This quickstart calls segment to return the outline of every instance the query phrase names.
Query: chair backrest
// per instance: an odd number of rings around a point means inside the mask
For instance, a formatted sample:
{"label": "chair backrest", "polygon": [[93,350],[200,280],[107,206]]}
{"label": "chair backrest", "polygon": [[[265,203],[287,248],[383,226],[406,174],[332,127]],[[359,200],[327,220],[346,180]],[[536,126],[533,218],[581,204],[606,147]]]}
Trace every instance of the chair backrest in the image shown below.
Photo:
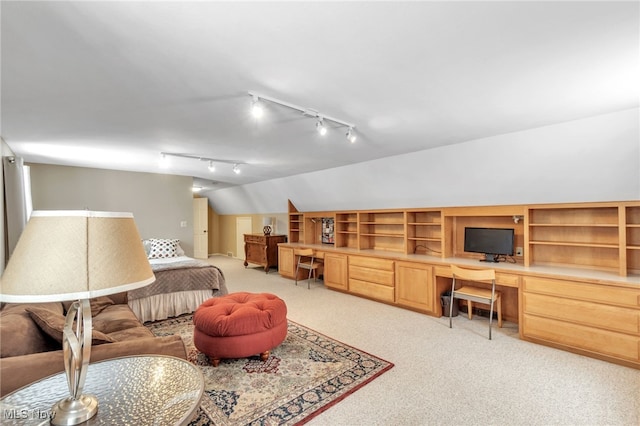
{"label": "chair backrest", "polygon": [[491,282],[495,280],[495,270],[491,269],[473,270],[460,268],[454,265],[450,265],[452,273],[454,278],[472,281],[482,281]]}
{"label": "chair backrest", "polygon": [[314,251],[313,249],[298,249],[294,251],[295,254],[299,256],[304,256],[313,257]]}

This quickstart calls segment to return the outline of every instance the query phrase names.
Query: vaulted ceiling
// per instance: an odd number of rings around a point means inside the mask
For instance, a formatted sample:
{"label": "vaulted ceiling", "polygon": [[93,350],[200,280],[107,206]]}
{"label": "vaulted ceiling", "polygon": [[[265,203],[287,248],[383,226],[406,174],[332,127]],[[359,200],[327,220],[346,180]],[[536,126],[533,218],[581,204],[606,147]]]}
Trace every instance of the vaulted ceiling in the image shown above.
{"label": "vaulted ceiling", "polygon": [[[43,2],[1,1],[2,70],[1,135],[16,154],[31,162],[194,176],[207,190],[260,181],[438,147],[639,106],[639,2],[119,2]],[[267,102],[265,114],[259,121],[249,114],[250,90],[355,124],[358,140],[351,144],[345,139],[346,128],[327,121],[329,132],[324,138],[315,132],[315,120],[293,109]],[[216,172],[208,172],[207,162],[174,157],[169,169],[159,169],[160,151],[245,163],[239,176],[231,172],[231,164],[215,162]]]}

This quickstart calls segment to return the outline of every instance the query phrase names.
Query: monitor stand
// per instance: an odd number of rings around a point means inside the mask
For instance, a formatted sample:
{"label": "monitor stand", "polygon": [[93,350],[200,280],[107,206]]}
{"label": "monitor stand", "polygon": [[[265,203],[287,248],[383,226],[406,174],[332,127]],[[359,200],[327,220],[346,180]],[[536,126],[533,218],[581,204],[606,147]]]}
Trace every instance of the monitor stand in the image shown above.
{"label": "monitor stand", "polygon": [[482,262],[499,263],[499,255],[485,253],[484,255],[485,257],[484,259],[480,259],[481,263]]}

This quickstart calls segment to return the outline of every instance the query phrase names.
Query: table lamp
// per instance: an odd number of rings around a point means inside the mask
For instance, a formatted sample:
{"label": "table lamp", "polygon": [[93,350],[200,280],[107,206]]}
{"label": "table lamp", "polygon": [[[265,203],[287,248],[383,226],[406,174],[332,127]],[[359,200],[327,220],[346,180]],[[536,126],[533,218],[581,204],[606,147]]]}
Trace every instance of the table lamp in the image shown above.
{"label": "table lamp", "polygon": [[92,319],[89,299],[96,297],[132,290],[152,283],[155,279],[144,250],[132,213],[80,211],[34,211],[15,248],[0,280],[0,301],[12,303],[31,303],[75,300],[68,311],[63,332],[63,345],[64,363],[70,395],[52,406],[51,423],[55,425],[74,425],[88,420],[98,412],[98,402],[95,396],[82,394],[90,358],[92,335]]}

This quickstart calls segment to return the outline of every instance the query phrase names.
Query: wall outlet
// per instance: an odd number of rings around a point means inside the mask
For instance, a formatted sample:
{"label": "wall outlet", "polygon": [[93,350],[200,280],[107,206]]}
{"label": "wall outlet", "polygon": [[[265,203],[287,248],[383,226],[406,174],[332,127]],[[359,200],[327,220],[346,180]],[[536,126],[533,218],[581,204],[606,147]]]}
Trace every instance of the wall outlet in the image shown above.
{"label": "wall outlet", "polygon": [[523,256],[523,248],[521,247],[516,247],[515,251],[515,255],[520,257]]}
{"label": "wall outlet", "polygon": [[182,228],[186,228],[187,226],[187,221],[181,221],[180,223],[180,227]]}
{"label": "wall outlet", "polygon": [[231,252],[227,252],[227,256],[229,257],[233,257],[233,253]]}

